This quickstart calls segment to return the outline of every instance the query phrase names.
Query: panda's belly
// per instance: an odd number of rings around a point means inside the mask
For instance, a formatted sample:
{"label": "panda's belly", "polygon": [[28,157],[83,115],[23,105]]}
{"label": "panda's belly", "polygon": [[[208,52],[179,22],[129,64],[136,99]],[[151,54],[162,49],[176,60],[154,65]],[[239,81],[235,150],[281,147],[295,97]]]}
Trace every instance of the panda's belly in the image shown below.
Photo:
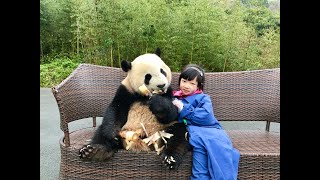
{"label": "panda's belly", "polygon": [[135,131],[139,129],[141,129],[141,137],[146,137],[151,135],[160,130],[162,130],[169,125],[166,125],[160,124],[157,120],[154,114],[150,111],[148,106],[144,105],[139,102],[137,102],[132,105],[129,112],[128,111],[128,116],[126,124],[122,127],[122,130]]}

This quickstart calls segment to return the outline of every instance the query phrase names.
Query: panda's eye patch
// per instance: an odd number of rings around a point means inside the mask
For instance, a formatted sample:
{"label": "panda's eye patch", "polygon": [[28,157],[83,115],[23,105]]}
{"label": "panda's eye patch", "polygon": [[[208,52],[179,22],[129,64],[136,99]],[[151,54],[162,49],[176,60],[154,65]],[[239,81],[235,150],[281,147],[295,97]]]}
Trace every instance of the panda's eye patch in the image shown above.
{"label": "panda's eye patch", "polygon": [[161,68],[160,71],[165,77],[167,77],[167,73]]}
{"label": "panda's eye patch", "polygon": [[147,86],[148,85],[152,77],[150,74],[146,74],[145,77],[144,82]]}

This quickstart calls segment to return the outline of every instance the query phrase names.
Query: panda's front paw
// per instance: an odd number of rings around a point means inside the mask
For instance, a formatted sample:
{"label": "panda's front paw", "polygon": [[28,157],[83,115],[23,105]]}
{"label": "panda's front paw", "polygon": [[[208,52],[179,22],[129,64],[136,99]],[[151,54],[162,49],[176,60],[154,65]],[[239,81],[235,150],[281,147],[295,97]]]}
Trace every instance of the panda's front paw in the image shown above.
{"label": "panda's front paw", "polygon": [[162,161],[162,162],[167,168],[171,170],[178,169],[179,165],[180,167],[181,161],[180,159],[179,156],[174,154],[170,155],[164,153],[161,155]]}
{"label": "panda's front paw", "polygon": [[112,157],[115,152],[116,151],[110,150],[106,150],[108,149],[104,146],[99,144],[86,144],[88,145],[84,145],[80,150],[79,148],[79,152],[78,156],[82,159],[86,161],[92,161],[90,160],[99,161],[103,161],[108,159]]}
{"label": "panda's front paw", "polygon": [[163,97],[160,95],[153,95],[150,99],[149,104],[149,108],[152,113],[159,119],[159,118],[161,119],[165,117],[169,111],[167,105],[167,99]]}

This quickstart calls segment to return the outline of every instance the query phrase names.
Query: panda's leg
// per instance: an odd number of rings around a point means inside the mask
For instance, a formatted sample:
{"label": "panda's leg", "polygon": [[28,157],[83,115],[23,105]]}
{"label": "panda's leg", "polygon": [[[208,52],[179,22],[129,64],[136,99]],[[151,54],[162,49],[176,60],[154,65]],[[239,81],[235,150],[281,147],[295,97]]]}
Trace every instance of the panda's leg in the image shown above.
{"label": "panda's leg", "polygon": [[84,160],[89,161],[93,160],[94,161],[102,161],[110,159],[118,149],[124,148],[122,146],[120,135],[112,136],[112,134],[116,134],[115,132],[111,132],[106,129],[110,129],[111,128],[106,128],[105,124],[103,124],[98,127],[90,143],[83,146],[79,151],[79,157]]}
{"label": "panda's leg", "polygon": [[167,128],[165,131],[174,135],[174,136],[167,140],[167,146],[161,154],[161,158],[163,163],[170,169],[177,169],[180,165],[182,162],[184,156],[190,149],[190,147],[187,136],[187,131],[186,126],[182,123],[175,123],[175,124]]}

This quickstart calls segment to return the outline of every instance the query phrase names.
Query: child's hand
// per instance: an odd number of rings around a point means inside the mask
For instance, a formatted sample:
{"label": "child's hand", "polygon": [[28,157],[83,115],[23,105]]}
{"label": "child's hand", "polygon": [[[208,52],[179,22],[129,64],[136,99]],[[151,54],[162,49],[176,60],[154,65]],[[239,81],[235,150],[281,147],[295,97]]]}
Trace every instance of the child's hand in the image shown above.
{"label": "child's hand", "polygon": [[179,112],[183,109],[183,105],[182,101],[181,101],[177,99],[176,99],[172,101],[173,104],[178,107]]}

